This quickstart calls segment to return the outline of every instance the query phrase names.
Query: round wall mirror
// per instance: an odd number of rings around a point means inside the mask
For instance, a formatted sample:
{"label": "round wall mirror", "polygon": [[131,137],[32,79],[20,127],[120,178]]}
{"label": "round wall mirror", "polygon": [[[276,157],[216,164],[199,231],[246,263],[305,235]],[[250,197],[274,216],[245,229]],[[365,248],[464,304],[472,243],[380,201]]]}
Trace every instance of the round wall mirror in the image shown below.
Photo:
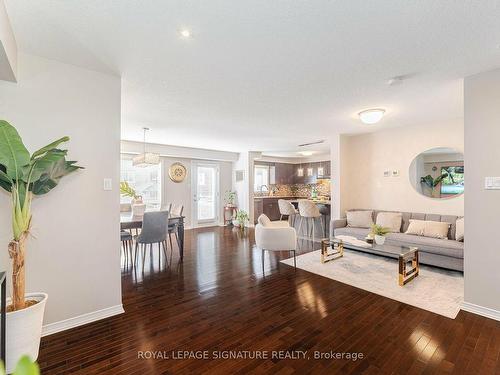
{"label": "round wall mirror", "polygon": [[427,197],[439,199],[445,199],[458,196],[464,192],[464,160],[463,153],[454,149],[442,147],[440,148],[434,148],[421,153],[414,158],[409,168],[409,174],[410,182],[417,192]]}

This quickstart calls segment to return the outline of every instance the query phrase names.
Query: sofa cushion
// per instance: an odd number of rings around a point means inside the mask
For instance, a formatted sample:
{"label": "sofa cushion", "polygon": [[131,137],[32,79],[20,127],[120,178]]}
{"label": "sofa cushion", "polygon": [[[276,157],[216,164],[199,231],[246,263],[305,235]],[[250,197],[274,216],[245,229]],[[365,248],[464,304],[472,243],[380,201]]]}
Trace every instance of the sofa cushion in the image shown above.
{"label": "sofa cushion", "polygon": [[389,229],[390,232],[399,233],[401,230],[402,216],[402,212],[381,212],[377,214],[376,220],[376,224]]}
{"label": "sofa cushion", "polygon": [[347,226],[355,228],[370,228],[373,224],[373,211],[346,211],[347,221]]}
{"label": "sofa cushion", "polygon": [[456,224],[456,232],[455,236],[457,241],[463,241],[464,239],[464,217],[457,219]]}
{"label": "sofa cushion", "polygon": [[448,239],[448,235],[450,223],[436,221],[418,220],[410,219],[410,224],[408,228],[405,233],[407,234],[416,235],[434,238],[444,239]]}
{"label": "sofa cushion", "polygon": [[364,240],[370,231],[370,230],[371,229],[363,228],[341,227],[343,228],[338,228],[334,229],[334,236],[343,235],[353,236],[354,237],[361,240]]}
{"label": "sofa cushion", "polygon": [[419,248],[419,251],[459,258],[463,258],[464,243],[459,241],[426,237],[402,233],[391,233],[386,236],[386,243],[401,246],[415,246]]}

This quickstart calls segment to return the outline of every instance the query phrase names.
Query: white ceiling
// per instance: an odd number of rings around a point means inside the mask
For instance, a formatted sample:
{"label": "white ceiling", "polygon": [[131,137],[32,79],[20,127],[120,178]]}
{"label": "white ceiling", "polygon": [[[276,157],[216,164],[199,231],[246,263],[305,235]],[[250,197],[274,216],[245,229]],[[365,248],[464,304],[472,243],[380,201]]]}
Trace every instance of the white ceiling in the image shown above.
{"label": "white ceiling", "polygon": [[[430,0],[411,1],[391,0],[317,0],[305,1],[265,0],[155,1],[119,0],[5,0],[20,50],[107,73],[115,73],[123,76],[123,139],[142,140],[141,126],[153,128],[148,138],[151,142],[236,151],[248,149],[282,151],[295,149],[297,144],[326,138],[336,132],[354,132],[371,131],[385,127],[444,121],[463,117],[462,77],[500,66],[500,1]],[[387,108],[387,116],[376,126],[362,125],[356,117],[356,112],[371,107]],[[409,75],[402,85],[388,86],[386,80],[397,75]],[[194,34],[191,40],[179,38],[179,29],[189,26]]]}

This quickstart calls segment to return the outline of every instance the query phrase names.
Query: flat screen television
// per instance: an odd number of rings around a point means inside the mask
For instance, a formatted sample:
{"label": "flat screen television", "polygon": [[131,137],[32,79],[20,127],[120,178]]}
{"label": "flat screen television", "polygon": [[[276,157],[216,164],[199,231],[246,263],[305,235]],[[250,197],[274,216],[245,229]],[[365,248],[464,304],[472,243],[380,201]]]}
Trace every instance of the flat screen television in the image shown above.
{"label": "flat screen television", "polygon": [[442,196],[451,195],[456,195],[464,193],[464,166],[449,166],[447,167],[441,167],[441,174],[447,173],[449,175],[441,181],[441,192],[440,190]]}

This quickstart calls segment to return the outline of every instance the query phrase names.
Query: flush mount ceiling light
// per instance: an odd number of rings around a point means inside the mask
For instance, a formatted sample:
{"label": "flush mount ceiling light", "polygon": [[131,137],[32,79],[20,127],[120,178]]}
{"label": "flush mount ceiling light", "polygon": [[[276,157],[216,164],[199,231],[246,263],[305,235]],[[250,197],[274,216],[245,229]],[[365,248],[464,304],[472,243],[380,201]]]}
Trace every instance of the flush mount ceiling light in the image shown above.
{"label": "flush mount ceiling light", "polygon": [[309,156],[313,155],[314,152],[312,151],[300,151],[302,152],[298,152],[303,156]]}
{"label": "flush mount ceiling light", "polygon": [[185,39],[188,39],[192,37],[192,33],[190,29],[184,28],[179,31],[181,37]]}
{"label": "flush mount ceiling light", "polygon": [[361,121],[366,124],[374,124],[379,122],[383,117],[385,113],[385,109],[376,108],[378,109],[370,109],[359,112],[358,115]]}
{"label": "flush mount ceiling light", "polygon": [[149,128],[145,127],[143,129],[144,134],[143,139],[143,153],[135,156],[133,157],[132,162],[133,166],[141,167],[145,167],[153,165],[156,165],[160,163],[160,155],[156,153],[146,152],[146,132],[150,130]]}

